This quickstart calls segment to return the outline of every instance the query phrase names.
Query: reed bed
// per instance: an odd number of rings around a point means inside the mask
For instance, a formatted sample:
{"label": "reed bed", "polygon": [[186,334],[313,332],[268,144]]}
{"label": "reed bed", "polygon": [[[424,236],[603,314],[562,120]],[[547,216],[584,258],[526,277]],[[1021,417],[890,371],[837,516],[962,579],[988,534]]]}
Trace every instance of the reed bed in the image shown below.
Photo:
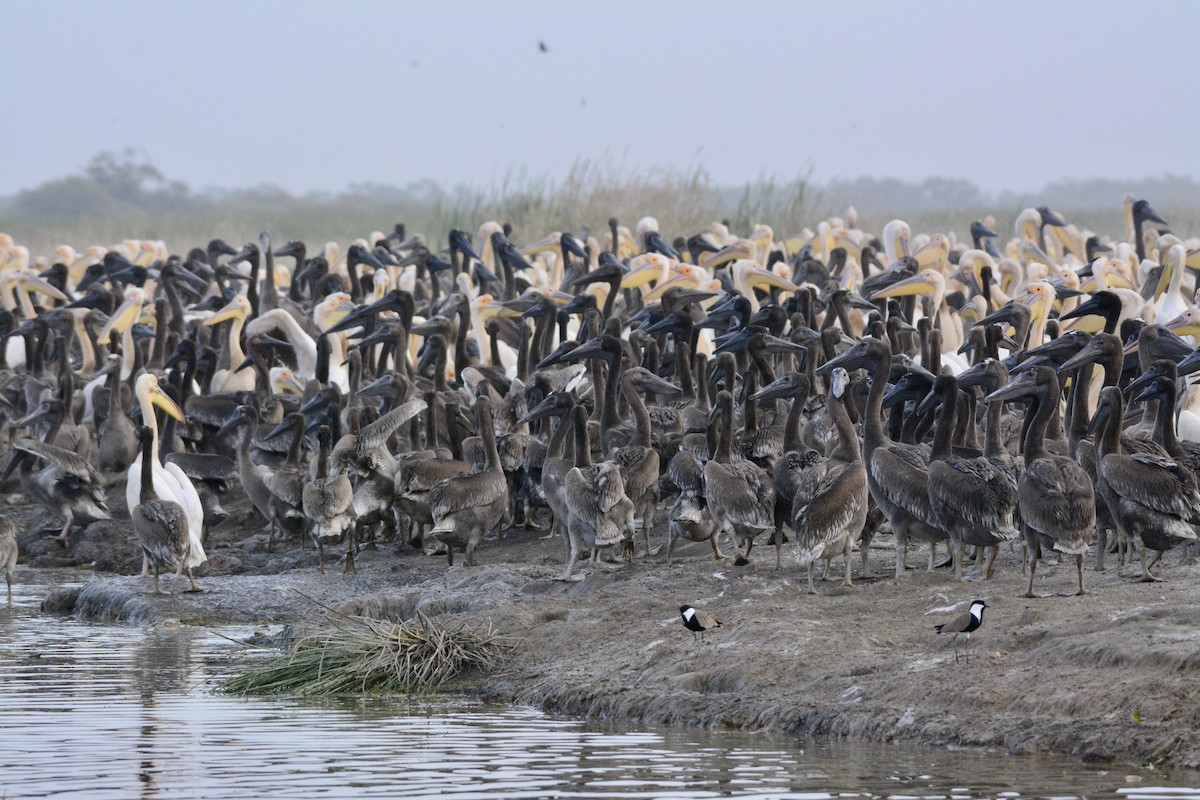
{"label": "reed bed", "polygon": [[301,696],[321,696],[345,694],[425,693],[438,690],[454,678],[472,670],[489,671],[499,666],[521,643],[519,639],[499,636],[490,625],[442,624],[422,615],[410,622],[395,622],[358,616],[346,616],[331,612],[326,614],[316,630],[293,640],[285,652],[245,661],[242,673],[224,681],[218,688],[229,695],[291,694]]}

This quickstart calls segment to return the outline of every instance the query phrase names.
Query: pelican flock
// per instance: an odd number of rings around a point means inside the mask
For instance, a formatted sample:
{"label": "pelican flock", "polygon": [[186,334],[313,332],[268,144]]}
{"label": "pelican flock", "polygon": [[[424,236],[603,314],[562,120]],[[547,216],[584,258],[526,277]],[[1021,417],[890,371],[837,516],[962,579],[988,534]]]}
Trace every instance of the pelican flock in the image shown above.
{"label": "pelican flock", "polygon": [[[1017,553],[1032,597],[1039,562],[1058,558],[1076,569],[1072,591],[1086,593],[1085,562],[1104,570],[1106,553],[1132,581],[1170,578],[1169,549],[1193,559],[1200,516],[1200,392],[1188,384],[1200,364],[1197,270],[1200,240],[1176,234],[1146,200],[1133,198],[1121,236],[1082,230],[1045,206],[1020,212],[1009,240],[980,220],[965,231],[916,232],[899,218],[873,233],[837,217],[782,237],[762,223],[738,236],[725,221],[669,237],[650,216],[630,229],[610,218],[607,235],[517,231],[493,221],[449,233],[444,247],[402,228],[349,243],[273,243],[267,232],[238,250],[219,238],[183,254],[154,241],[58,248],[42,257],[0,234],[0,391],[7,458],[2,482],[45,508],[44,523],[66,547],[83,527],[133,519],[122,531],[145,555],[143,573],[158,591],[160,573],[202,570],[211,528],[236,525],[265,534],[268,549],[307,550],[323,573],[327,545],[340,547],[346,573],[361,550],[385,545],[485,563],[514,536],[528,535],[569,581],[638,560],[675,570],[671,555],[681,541],[705,542],[740,569],[793,569],[813,592],[816,567],[848,587],[871,577],[871,543],[893,542],[896,580],[905,580],[910,551],[950,557],[947,581],[989,579],[1001,552]],[[774,565],[755,563],[754,544],[772,545]]]}

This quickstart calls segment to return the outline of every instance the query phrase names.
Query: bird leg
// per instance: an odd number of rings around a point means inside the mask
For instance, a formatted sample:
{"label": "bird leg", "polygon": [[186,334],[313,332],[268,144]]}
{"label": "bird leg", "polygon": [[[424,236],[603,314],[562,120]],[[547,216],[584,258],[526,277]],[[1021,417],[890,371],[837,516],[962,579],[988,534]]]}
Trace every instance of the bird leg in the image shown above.
{"label": "bird leg", "polygon": [[715,559],[720,560],[725,558],[724,554],[721,552],[719,544],[719,531],[714,533],[710,540],[714,553]]}
{"label": "bird leg", "polygon": [[848,540],[844,547],[843,553],[844,561],[844,579],[841,585],[848,587],[853,587],[851,572],[851,559],[852,545]]}
{"label": "bird leg", "polygon": [[357,548],[358,534],[358,527],[357,523],[352,526],[347,538],[347,547],[343,572],[356,574],[355,557]]}
{"label": "bird leg", "polygon": [[808,594],[815,595],[816,591],[814,585],[814,561],[811,559],[807,565]]}
{"label": "bird leg", "polygon": [[776,564],[775,568],[777,571],[782,569],[782,558],[781,554],[782,548],[782,524],[778,519],[776,522],[774,537],[774,543],[776,551]]}
{"label": "bird leg", "polygon": [[[895,553],[895,579],[898,583],[903,576],[906,568],[906,559],[907,537],[898,530],[893,530]],[[862,551],[865,557],[867,549],[863,547]]]}
{"label": "bird leg", "polygon": [[200,593],[204,590],[196,583],[194,576],[192,567],[188,567],[186,570],[190,584],[190,588],[186,591],[189,593]]}
{"label": "bird leg", "polygon": [[1108,531],[1106,526],[1099,523],[1097,527],[1098,541],[1096,560],[1093,570],[1100,572],[1105,571],[1104,559],[1107,551],[1108,537]]}
{"label": "bird leg", "polygon": [[993,566],[1000,550],[999,545],[994,545],[987,549],[986,557],[983,569],[983,576],[986,581],[991,578]]}
{"label": "bird leg", "polygon": [[1034,579],[1038,557],[1038,554],[1035,550],[1031,555],[1029,567],[1029,573],[1027,590],[1024,596],[1028,598],[1035,598],[1036,596],[1033,591]]}
{"label": "bird leg", "polygon": [[1163,555],[1164,551],[1158,550],[1160,551],[1155,551],[1155,554],[1149,565],[1151,569],[1157,565],[1161,559]]}
{"label": "bird leg", "polygon": [[1163,579],[1153,575],[1150,571],[1151,564],[1148,565],[1146,559],[1145,544],[1139,535],[1138,540],[1138,545],[1142,569],[1142,582],[1161,582]]}
{"label": "bird leg", "polygon": [[572,572],[579,555],[578,548],[571,542],[569,555],[565,571],[560,580],[566,582],[572,582],[582,580],[583,576],[573,576]]}
{"label": "bird leg", "polygon": [[1084,587],[1083,566],[1084,562],[1084,554],[1081,553],[1076,555],[1078,578],[1078,590],[1076,594],[1078,596],[1085,595],[1087,593]]}
{"label": "bird leg", "polygon": [[319,563],[319,571],[321,575],[325,575],[324,551],[323,544],[318,538],[316,541],[318,551]]}
{"label": "bird leg", "polygon": [[657,554],[658,550],[652,550],[649,540],[649,534],[652,527],[656,508],[655,504],[652,499],[642,516],[643,524],[642,530],[646,555],[650,557]]}
{"label": "bird leg", "polygon": [[149,577],[150,572],[149,559],[147,555],[143,554],[142,570],[141,577]]}
{"label": "bird leg", "polygon": [[74,522],[73,513],[70,509],[67,509],[66,514],[66,521],[60,533],[55,539],[64,547],[68,547],[68,538]]}
{"label": "bird leg", "polygon": [[154,567],[153,579],[154,577],[154,594],[158,595],[167,594],[160,588],[160,569],[157,563]]}

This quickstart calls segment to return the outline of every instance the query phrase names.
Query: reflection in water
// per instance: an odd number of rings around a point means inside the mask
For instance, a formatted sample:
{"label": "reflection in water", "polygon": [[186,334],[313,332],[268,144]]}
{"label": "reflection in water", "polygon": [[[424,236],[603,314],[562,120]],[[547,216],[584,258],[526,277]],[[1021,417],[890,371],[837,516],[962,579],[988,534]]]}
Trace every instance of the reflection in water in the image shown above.
{"label": "reflection in water", "polygon": [[[284,698],[232,698],[210,693],[236,649],[224,637],[193,628],[94,626],[39,615],[37,605],[47,588],[28,583],[42,573],[20,573],[15,607],[0,614],[0,796],[115,798],[350,796],[471,798],[518,797],[785,797],[878,796],[951,797],[1112,795],[1119,788],[1128,797],[1151,796],[1155,791],[1126,781],[1127,768],[1108,773],[1072,763],[1008,758],[995,754],[842,743],[807,742],[772,736],[670,729],[647,731],[602,728],[548,717],[532,709],[486,707],[458,699],[445,703],[369,697],[304,700]],[[1196,785],[1194,775],[1176,775],[1174,783]],[[223,631],[233,637],[250,635],[248,627]],[[1168,783],[1159,773],[1143,785]]]}

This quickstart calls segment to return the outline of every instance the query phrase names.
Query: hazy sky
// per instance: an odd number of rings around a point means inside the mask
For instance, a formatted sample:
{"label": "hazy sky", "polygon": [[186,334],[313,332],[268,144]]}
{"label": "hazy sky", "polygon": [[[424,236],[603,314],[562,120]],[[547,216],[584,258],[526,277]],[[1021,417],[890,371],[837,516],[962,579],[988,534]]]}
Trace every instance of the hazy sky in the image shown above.
{"label": "hazy sky", "polygon": [[1171,173],[1200,178],[1200,2],[831,2],[296,2],[71,2],[0,0],[0,109],[0,195],[81,170],[98,150],[141,147],[165,174],[198,187],[274,184],[293,191],[338,190],[365,180],[400,185],[425,177],[449,184],[494,185],[511,171],[560,177],[576,159],[591,159],[625,172],[703,166],[717,183],[810,175],[818,181],[866,175],[914,180],[933,175],[971,179],[985,189],[1034,190],[1057,178],[1139,178]]}

